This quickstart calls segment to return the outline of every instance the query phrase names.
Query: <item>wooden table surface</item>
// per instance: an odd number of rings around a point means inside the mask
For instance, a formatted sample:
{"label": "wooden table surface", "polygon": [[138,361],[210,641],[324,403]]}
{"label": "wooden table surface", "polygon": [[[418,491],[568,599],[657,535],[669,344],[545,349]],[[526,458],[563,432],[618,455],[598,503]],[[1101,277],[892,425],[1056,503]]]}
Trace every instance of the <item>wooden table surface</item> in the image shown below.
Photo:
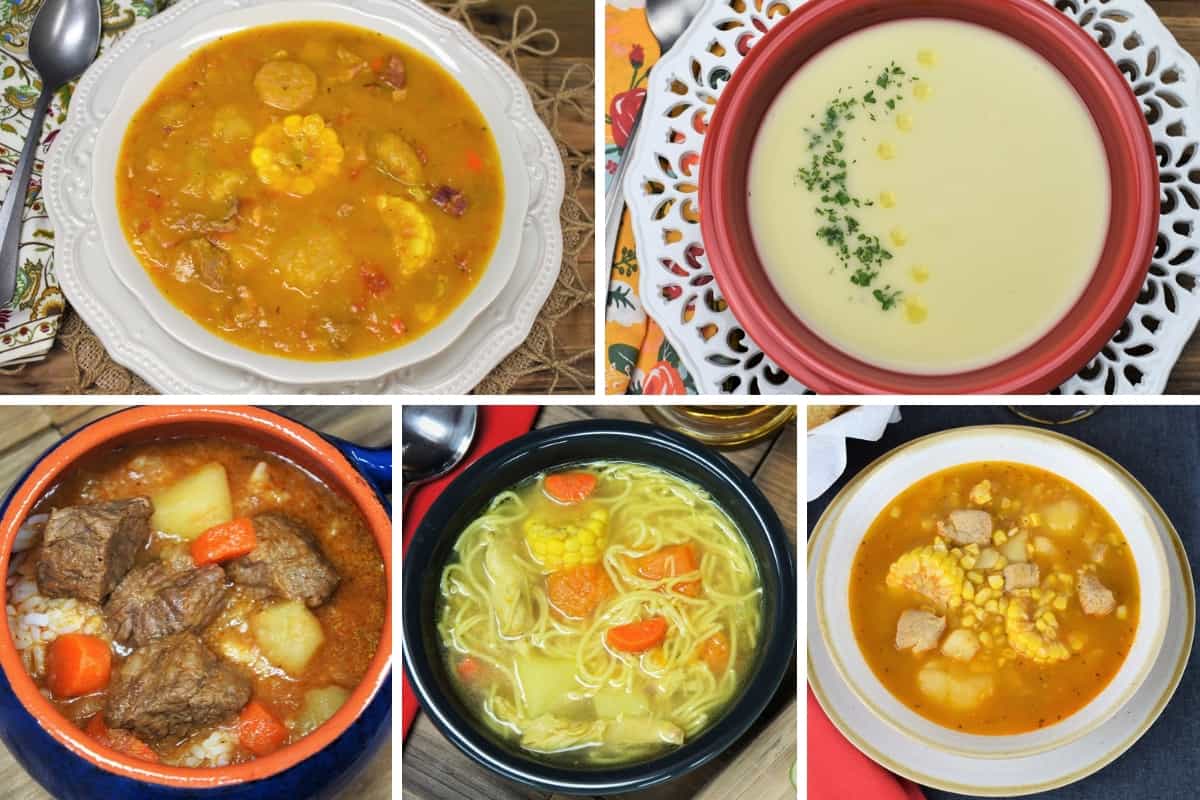
{"label": "wooden table surface", "polygon": [[[794,800],[796,793],[788,775],[796,761],[797,679],[794,659],[789,673],[761,719],[735,745],[706,766],[668,784],[642,792],[608,796],[607,800],[779,800]],[[564,800],[568,798],[510,783],[477,765],[446,740],[424,714],[419,714],[403,747],[403,797],[407,800]],[[797,429],[794,421],[768,440],[744,449],[724,453],[756,482],[779,515],[794,544],[797,527]],[[635,407],[544,407],[535,427],[594,417],[645,420],[644,412]]]}
{"label": "wooden table surface", "polygon": [[[0,407],[0,497],[39,455],[62,438],[87,423],[119,409],[82,406],[56,407]],[[391,442],[391,407],[306,407],[296,406],[274,409],[315,429],[367,446],[385,446]],[[391,751],[390,742],[386,742],[359,776],[340,796],[359,800],[391,800]],[[0,745],[0,796],[8,800],[49,800],[49,796],[20,766],[4,747]]]}
{"label": "wooden table surface", "polygon": [[[512,33],[516,8],[526,4],[536,9],[539,26],[557,31],[560,41],[559,51],[552,57],[522,57],[520,61],[526,79],[548,91],[557,90],[568,72],[579,65],[594,66],[594,15],[591,0],[484,0],[470,8],[477,33],[508,40]],[[560,320],[554,330],[555,356],[581,369],[587,376],[585,388],[559,382],[557,392],[588,393],[593,392],[594,372],[592,355],[595,344],[594,306],[585,304]],[[9,374],[0,372],[0,394],[65,394],[76,384],[76,368],[69,353],[56,344],[44,361]],[[586,120],[567,110],[560,116],[559,127],[566,145],[575,151],[594,153],[595,133],[591,111],[594,104],[589,97],[579,101],[590,112]],[[541,369],[519,379],[510,391],[522,394],[541,394],[551,390],[553,375]],[[581,256],[570,265],[590,291],[595,283],[594,248],[589,241],[583,248]],[[577,195],[578,201],[589,211],[594,208],[594,158]]]}

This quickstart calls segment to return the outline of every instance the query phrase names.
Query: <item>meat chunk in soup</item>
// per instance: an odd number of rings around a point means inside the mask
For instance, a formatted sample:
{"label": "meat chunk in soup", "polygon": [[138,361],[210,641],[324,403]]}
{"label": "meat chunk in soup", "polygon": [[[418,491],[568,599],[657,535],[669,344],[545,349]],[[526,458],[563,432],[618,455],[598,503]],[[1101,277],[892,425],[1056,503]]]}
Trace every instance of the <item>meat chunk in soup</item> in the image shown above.
{"label": "meat chunk in soup", "polygon": [[1104,616],[1112,612],[1115,606],[1115,599],[1112,591],[1106,587],[1092,571],[1081,570],[1078,577],[1078,595],[1081,607],[1086,614],[1093,616]]}
{"label": "meat chunk in soup", "polygon": [[104,609],[106,619],[116,641],[127,646],[140,647],[155,639],[187,631],[198,631],[212,622],[225,606],[228,594],[225,573],[218,565],[209,565],[198,569],[190,565],[180,568],[157,559],[131,571],[114,591]]}
{"label": "meat chunk in soup", "polygon": [[47,597],[70,597],[99,603],[103,601],[133,566],[136,554],[145,547],[151,533],[149,521],[154,507],[146,496],[131,499],[55,509],[51,512],[45,527],[42,550],[37,569],[38,590]]}
{"label": "meat chunk in soup", "polygon": [[908,609],[903,612],[898,621],[895,642],[897,649],[911,649],[915,654],[929,651],[936,647],[946,627],[946,619],[924,610]]}
{"label": "meat chunk in soup", "polygon": [[234,582],[243,586],[264,590],[267,595],[302,601],[309,607],[319,606],[333,594],[339,582],[338,574],[321,552],[315,536],[303,523],[277,512],[267,512],[253,517],[257,543],[253,552],[229,562],[226,566],[227,573]]}
{"label": "meat chunk in soup", "polygon": [[1040,575],[1038,564],[1022,563],[1020,564],[1011,564],[1005,567],[1003,573],[1005,584],[1005,591],[1014,591],[1020,589],[1034,588],[1039,585]]}
{"label": "meat chunk in soup", "polygon": [[103,717],[109,726],[132,731],[144,739],[155,742],[181,739],[201,728],[225,720],[244,707],[251,697],[251,682],[217,657],[193,633],[183,633],[155,641],[133,652],[116,670]]}
{"label": "meat chunk in soup", "polygon": [[986,544],[990,542],[993,528],[993,521],[991,515],[986,511],[971,509],[963,509],[950,512],[948,519],[937,524],[938,532],[942,535],[958,544]]}

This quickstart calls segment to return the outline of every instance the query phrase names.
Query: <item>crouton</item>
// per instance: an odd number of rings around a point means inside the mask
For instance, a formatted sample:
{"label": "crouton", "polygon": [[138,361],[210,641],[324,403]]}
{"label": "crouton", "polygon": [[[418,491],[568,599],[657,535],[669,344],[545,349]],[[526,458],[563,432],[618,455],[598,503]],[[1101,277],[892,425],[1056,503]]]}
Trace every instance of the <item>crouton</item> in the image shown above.
{"label": "crouton", "polygon": [[938,533],[958,544],[986,544],[990,543],[993,528],[993,522],[990,514],[986,511],[962,509],[950,512],[948,519],[937,524]]}
{"label": "crouton", "polygon": [[1005,590],[1010,592],[1018,589],[1033,588],[1038,587],[1040,580],[1039,569],[1037,565],[1032,563],[1009,564],[1003,571],[1005,582]]}
{"label": "crouton", "polygon": [[1094,616],[1103,616],[1112,612],[1116,604],[1113,593],[1103,585],[1093,572],[1080,570],[1078,577],[1078,596],[1083,613]]}
{"label": "crouton", "polygon": [[902,613],[897,624],[896,641],[896,649],[909,649],[918,654],[930,651],[936,647],[946,626],[946,619],[924,610],[909,609]]}
{"label": "crouton", "polygon": [[943,655],[964,662],[969,661],[976,655],[980,648],[980,642],[974,633],[966,629],[956,629],[948,635],[942,645],[941,650]]}

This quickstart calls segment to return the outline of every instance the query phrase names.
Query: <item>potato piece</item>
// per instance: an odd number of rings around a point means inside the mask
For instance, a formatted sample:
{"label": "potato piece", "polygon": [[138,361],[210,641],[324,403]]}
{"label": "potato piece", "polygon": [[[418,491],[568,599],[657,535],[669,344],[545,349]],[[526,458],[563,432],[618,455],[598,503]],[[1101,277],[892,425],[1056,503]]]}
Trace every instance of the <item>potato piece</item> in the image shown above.
{"label": "potato piece", "polygon": [[163,533],[191,541],[209,528],[233,520],[233,507],[225,468],[221,464],[213,462],[204,466],[151,497],[155,509],[151,521],[152,526]]}
{"label": "potato piece", "polygon": [[341,241],[332,232],[322,229],[312,229],[284,239],[276,248],[276,263],[286,282],[291,286],[307,294],[318,291],[325,284],[336,280],[349,273],[354,265]]}
{"label": "potato piece", "polygon": [[1042,536],[1036,536],[1033,540],[1035,554],[1051,558],[1055,557],[1058,553],[1058,549],[1048,537]]}
{"label": "potato piece", "polygon": [[597,717],[604,719],[615,719],[622,716],[629,717],[650,716],[650,709],[646,698],[639,693],[627,692],[620,688],[606,687],[599,690],[594,697],[594,704]]}
{"label": "potato piece", "polygon": [[224,106],[217,109],[214,115],[212,126],[213,135],[222,142],[230,144],[251,139],[254,134],[254,129],[252,124],[239,110],[236,106]]}
{"label": "potato piece", "polygon": [[333,685],[306,692],[300,710],[290,722],[290,727],[300,735],[307,735],[332,717],[346,701],[352,693],[340,686]]}
{"label": "potato piece", "polygon": [[416,151],[410,143],[395,133],[387,132],[372,137],[370,144],[370,152],[378,169],[388,176],[406,185],[419,185],[424,183],[423,165]]}
{"label": "potato piece", "polygon": [[948,635],[942,645],[941,652],[948,657],[965,662],[974,658],[980,648],[980,642],[974,633],[965,629],[956,629]]}
{"label": "potato piece", "polygon": [[429,219],[418,205],[400,197],[381,195],[375,198],[376,207],[393,238],[393,250],[401,273],[406,276],[412,275],[422,270],[432,257],[435,247],[435,231]]}
{"label": "potato piece", "polygon": [[1010,563],[1023,563],[1028,561],[1027,543],[1029,538],[1028,533],[1023,531],[1017,535],[1010,538],[1005,544],[1001,546],[1001,553]]}
{"label": "potato piece", "polygon": [[518,660],[516,670],[526,705],[528,717],[534,718],[566,709],[578,699],[574,695],[580,688],[575,678],[575,662],[571,659],[560,659],[531,655]]}
{"label": "potato piece", "polygon": [[1072,499],[1063,499],[1047,506],[1042,510],[1041,515],[1046,527],[1056,534],[1071,533],[1075,531],[1082,519],[1084,510],[1078,502]]}
{"label": "potato piece", "polygon": [[992,676],[986,673],[960,675],[943,661],[931,661],[922,668],[917,677],[920,690],[931,699],[956,710],[969,710],[978,706],[994,692],[994,684]]}
{"label": "potato piece", "polygon": [[317,93],[318,81],[316,73],[305,64],[292,61],[273,61],[264,65],[255,76],[253,83],[260,98],[266,105],[288,112],[298,111],[314,99]]}
{"label": "potato piece", "polygon": [[1000,555],[999,551],[991,547],[987,547],[981,551],[976,561],[975,570],[985,571],[990,570],[998,564],[1000,559]]}
{"label": "potato piece", "polygon": [[323,630],[318,619],[301,601],[287,601],[275,604],[251,617],[249,622],[251,631],[263,654],[271,663],[293,676],[299,676],[325,640]]}

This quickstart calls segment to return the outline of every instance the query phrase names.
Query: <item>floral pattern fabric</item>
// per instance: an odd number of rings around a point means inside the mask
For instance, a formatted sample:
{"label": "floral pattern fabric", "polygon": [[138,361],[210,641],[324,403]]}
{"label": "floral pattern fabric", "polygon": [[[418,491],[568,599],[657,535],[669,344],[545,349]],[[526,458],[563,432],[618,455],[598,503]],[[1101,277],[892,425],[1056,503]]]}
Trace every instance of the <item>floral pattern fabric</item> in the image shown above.
{"label": "floral pattern fabric", "polygon": [[[42,169],[45,158],[64,121],[74,85],[59,90],[51,105],[25,201],[15,296],[7,306],[0,307],[0,366],[11,366],[41,360],[53,345],[66,303],[54,274],[54,234],[47,215],[42,194]],[[0,90],[4,101],[0,111],[0,197],[8,189],[30,126],[32,111],[41,90],[41,82],[28,57],[28,32],[42,0],[8,0],[0,3]],[[102,0],[103,30],[102,51],[139,20],[151,16],[174,0]]]}
{"label": "floral pattern fabric", "polygon": [[[606,298],[605,352],[606,366],[605,386],[607,394],[695,394],[697,390],[694,382],[661,328],[646,314],[640,299],[636,247],[627,211],[623,216]],[[658,46],[646,22],[644,0],[608,0],[606,7],[606,185],[611,182],[627,146],[637,115],[646,96],[649,71],[659,56]]]}

